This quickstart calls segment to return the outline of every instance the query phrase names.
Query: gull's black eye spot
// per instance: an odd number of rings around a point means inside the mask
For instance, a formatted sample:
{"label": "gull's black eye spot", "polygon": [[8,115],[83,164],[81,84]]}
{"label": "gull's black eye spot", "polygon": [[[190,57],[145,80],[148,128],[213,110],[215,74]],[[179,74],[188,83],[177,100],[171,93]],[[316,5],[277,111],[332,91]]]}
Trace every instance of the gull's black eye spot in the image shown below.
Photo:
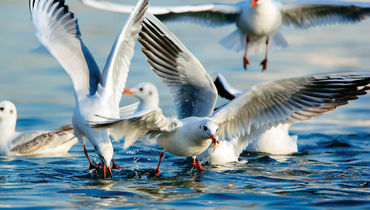
{"label": "gull's black eye spot", "polygon": [[4,107],[2,107],[1,106],[0,111],[4,111]]}
{"label": "gull's black eye spot", "polygon": [[10,114],[13,114],[14,111],[12,110],[10,110]]}
{"label": "gull's black eye spot", "polygon": [[139,87],[139,91],[142,92],[143,90],[142,86],[140,89]]}
{"label": "gull's black eye spot", "polygon": [[205,131],[207,131],[208,127],[207,129],[207,126],[204,126],[203,129]]}
{"label": "gull's black eye spot", "polygon": [[152,95],[152,91],[149,91],[149,95]]}

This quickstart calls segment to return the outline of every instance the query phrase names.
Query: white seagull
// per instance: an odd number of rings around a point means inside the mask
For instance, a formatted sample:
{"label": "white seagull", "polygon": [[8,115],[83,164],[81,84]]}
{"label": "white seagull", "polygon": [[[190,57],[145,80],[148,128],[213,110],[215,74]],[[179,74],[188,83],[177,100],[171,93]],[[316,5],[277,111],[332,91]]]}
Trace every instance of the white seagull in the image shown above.
{"label": "white seagull", "polygon": [[77,139],[73,133],[73,129],[72,125],[67,125],[57,129],[53,131],[28,131],[20,132],[16,131],[17,113],[16,106],[12,102],[4,100],[0,102],[0,155],[14,156],[23,155],[49,155],[57,153],[67,153],[73,145],[77,144]]}
{"label": "white seagull", "polygon": [[103,72],[100,71],[91,53],[82,41],[80,31],[76,19],[73,14],[64,3],[64,0],[30,0],[29,5],[31,13],[31,17],[37,39],[41,42],[58,61],[67,73],[72,81],[74,88],[74,93],[76,104],[72,120],[75,134],[84,146],[84,152],[90,163],[90,169],[96,167],[91,161],[87,153],[85,146],[86,137],[89,140],[102,161],[103,167],[104,178],[106,178],[106,168],[111,172],[110,162],[112,161],[114,168],[120,168],[113,161],[113,147],[107,131],[92,128],[85,122],[90,121],[98,121],[100,118],[96,115],[107,116],[113,118],[119,118],[119,104],[126,81],[132,56],[133,58],[135,40],[137,35],[140,30],[144,14],[148,5],[148,0],[139,0],[136,6],[123,29],[119,34],[113,46],[106,63]]}
{"label": "white seagull", "polygon": [[[248,138],[254,140],[266,131],[277,125],[302,121],[334,109],[338,106],[346,104],[349,100],[356,99],[358,95],[366,94],[370,78],[369,73],[364,74],[358,73],[343,73],[321,74],[263,83],[255,86],[213,113],[217,92],[212,80],[201,64],[171,32],[155,17],[147,14],[141,31],[139,40],[145,48],[143,50],[152,69],[170,89],[176,104],[179,120],[165,118],[160,110],[145,110],[117,120],[111,119],[104,123],[93,123],[93,127],[107,128],[117,133],[116,139],[125,136],[133,142],[138,138],[148,135],[156,136],[158,144],[166,151],[181,156],[193,156],[193,164],[201,170],[199,161],[195,162],[195,156],[200,154],[212,143],[217,146],[217,139]],[[159,173],[160,161],[155,173]],[[164,155],[162,150],[160,158]]]}
{"label": "white seagull", "polygon": [[[331,0],[302,0],[290,1],[282,3],[275,0],[246,0],[235,4],[219,3],[185,6],[163,7],[151,7],[147,10],[161,20],[182,20],[191,21],[203,25],[213,27],[221,26],[229,24],[235,24],[237,29],[219,42],[225,47],[239,52],[244,49],[243,65],[246,70],[249,61],[247,58],[247,51],[259,51],[266,45],[265,58],[261,63],[263,71],[267,69],[268,46],[271,38],[278,46],[287,47],[287,42],[279,31],[281,25],[293,25],[299,28],[306,28],[314,26],[342,23],[351,23],[360,21],[370,15],[370,2],[364,2],[343,1]],[[83,4],[96,8],[115,12],[128,13],[132,10],[132,6],[119,4],[105,1],[87,0],[82,0]]]}

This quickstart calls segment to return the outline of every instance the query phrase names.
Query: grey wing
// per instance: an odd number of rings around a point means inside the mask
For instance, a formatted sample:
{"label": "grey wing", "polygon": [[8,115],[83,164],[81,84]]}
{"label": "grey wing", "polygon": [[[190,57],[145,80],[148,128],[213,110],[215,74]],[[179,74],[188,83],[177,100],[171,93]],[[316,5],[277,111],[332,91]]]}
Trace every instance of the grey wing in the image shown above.
{"label": "grey wing", "polygon": [[283,80],[265,83],[252,87],[250,91],[245,92],[240,96],[232,101],[214,114],[213,119],[219,124],[220,136],[224,137],[226,136],[230,138],[253,134],[257,135],[279,124],[300,122],[334,109],[338,106],[347,104],[349,100],[357,99],[359,95],[364,95],[369,88],[370,73],[357,73],[343,73],[323,74]]}
{"label": "grey wing", "polygon": [[97,65],[93,57],[87,48],[83,43],[80,37],[80,33],[76,18],[75,18],[73,13],[69,11],[68,6],[65,5],[63,0],[29,0],[29,6],[31,14],[31,18],[35,31],[35,35],[40,42],[57,60],[60,63],[71,79],[74,87],[75,92],[77,97],[82,96],[86,96],[86,94],[95,94],[101,81],[101,74]]}
{"label": "grey wing", "polygon": [[306,28],[313,26],[324,25],[336,24],[341,23],[351,23],[360,21],[364,19],[370,15],[370,2],[355,2],[347,1],[349,2],[337,1],[295,1],[293,2],[289,2],[283,5],[282,5],[281,9],[283,17],[283,22],[287,25],[291,24],[299,27]]}
{"label": "grey wing", "polygon": [[[217,26],[221,26],[227,24],[235,23],[235,22],[239,16],[242,9],[246,2],[243,1],[235,4],[228,4],[218,3],[198,5],[179,6],[165,7],[151,6],[148,8],[148,12],[154,15],[161,20],[165,21],[170,20],[182,20],[194,22],[203,25],[213,27]],[[116,12],[125,13],[130,13],[134,6],[121,4],[106,1],[86,0],[82,0],[83,3],[89,6],[99,9]]]}
{"label": "grey wing", "polygon": [[73,125],[67,125],[53,131],[45,132],[36,132],[32,134],[30,133],[22,137],[23,139],[28,138],[30,138],[25,142],[24,140],[22,144],[18,143],[17,145],[13,145],[12,149],[9,151],[18,153],[24,155],[36,153],[46,148],[51,149],[55,148],[64,144],[69,144],[69,142],[73,141],[77,144],[77,139],[73,133]]}
{"label": "grey wing", "polygon": [[166,118],[160,109],[156,110],[146,110],[135,113],[131,115],[127,115],[119,119],[109,119],[105,121],[93,122],[90,123],[91,127],[101,129],[107,129],[112,137],[116,140],[123,139],[121,138],[125,137],[124,145],[123,146],[125,149],[132,145],[137,139],[149,135],[154,135],[159,134],[165,132],[171,132],[175,130],[179,125],[180,127],[181,122],[175,119]]}
{"label": "grey wing", "polygon": [[191,54],[181,42],[156,18],[149,14],[144,19],[142,31],[139,34],[141,38],[139,40],[144,47],[143,51],[152,69],[170,89],[176,103],[178,117],[181,119],[186,117],[195,116],[203,117],[212,114],[217,98],[217,91],[211,78],[197,58]]}

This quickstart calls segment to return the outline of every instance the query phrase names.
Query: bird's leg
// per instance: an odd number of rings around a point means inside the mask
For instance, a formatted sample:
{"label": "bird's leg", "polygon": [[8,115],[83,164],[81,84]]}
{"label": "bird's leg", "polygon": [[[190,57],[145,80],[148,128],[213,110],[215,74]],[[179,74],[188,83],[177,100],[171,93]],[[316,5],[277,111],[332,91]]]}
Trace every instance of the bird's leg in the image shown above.
{"label": "bird's leg", "polygon": [[85,146],[85,144],[83,145],[84,151],[84,153],[88,160],[90,164],[89,168],[87,169],[90,170],[91,170],[95,168],[95,169],[99,169],[99,167],[97,165],[93,164],[88,155],[88,152]]}
{"label": "bird's leg", "polygon": [[263,66],[262,71],[265,71],[267,68],[268,55],[268,51],[269,37],[267,37],[266,40],[266,46],[265,59],[261,62],[260,66],[261,65]]}
{"label": "bird's leg", "polygon": [[248,45],[250,41],[250,39],[249,35],[247,35],[246,40],[246,45],[243,58],[243,66],[246,71],[247,69],[247,65],[250,64],[249,60],[247,59],[247,55]]}
{"label": "bird's leg", "polygon": [[153,171],[153,175],[155,176],[159,176],[160,168],[160,164],[162,159],[164,155],[164,151],[165,150],[161,151],[158,164],[157,169]]}
{"label": "bird's leg", "polygon": [[197,160],[197,166],[198,172],[202,172],[203,170],[203,168],[199,160]]}
{"label": "bird's leg", "polygon": [[112,160],[112,169],[123,169],[124,167],[119,166],[115,163],[113,159]]}
{"label": "bird's leg", "polygon": [[196,160],[196,156],[193,156],[193,160],[192,164],[193,168],[197,168],[198,172],[204,171],[203,170],[203,166],[202,168],[201,164],[199,160]]}
{"label": "bird's leg", "polygon": [[196,157],[194,155],[192,163],[192,167],[195,168],[197,167]]}
{"label": "bird's leg", "polygon": [[[103,161],[103,176],[105,180],[106,178],[106,172],[107,166]],[[110,167],[108,167],[109,174],[112,179],[112,172]]]}

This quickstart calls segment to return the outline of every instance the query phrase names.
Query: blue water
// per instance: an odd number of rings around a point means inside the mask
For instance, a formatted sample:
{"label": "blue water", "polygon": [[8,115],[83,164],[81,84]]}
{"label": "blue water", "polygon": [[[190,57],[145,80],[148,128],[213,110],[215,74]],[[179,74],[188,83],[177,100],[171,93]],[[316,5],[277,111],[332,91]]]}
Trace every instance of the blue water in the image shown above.
{"label": "blue water", "polygon": [[[75,145],[68,155],[60,157],[0,157],[0,207],[89,208],[115,208],[119,207],[138,208],[152,207],[159,208],[217,207],[224,208],[319,208],[335,209],[340,207],[361,209],[370,208],[369,170],[370,158],[370,134],[369,130],[370,96],[366,95],[336,110],[292,127],[291,133],[299,136],[299,153],[291,156],[270,156],[266,154],[243,153],[238,163],[215,167],[205,164],[201,174],[191,168],[190,160],[167,153],[164,159],[160,177],[149,177],[151,170],[155,168],[161,149],[157,146],[138,143],[127,150],[123,150],[120,142],[115,143],[115,161],[126,169],[113,171],[113,179],[103,180],[100,171],[87,171],[88,165],[80,144]],[[282,31],[291,46],[285,49],[271,49],[268,71],[261,74],[258,64],[264,55],[251,56],[252,63],[247,72],[242,69],[241,55],[224,49],[216,42],[235,29],[231,26],[214,29],[209,29],[186,23],[168,23],[168,26],[201,61],[209,73],[221,72],[238,86],[245,88],[264,81],[316,73],[339,71],[369,71],[370,49],[370,19],[357,24],[323,27],[301,30],[285,27]],[[70,81],[58,63],[46,52],[40,48],[34,36],[26,0],[1,0],[0,7],[0,98],[13,101],[17,106],[19,119],[18,130],[38,129],[43,130],[52,129],[70,123],[74,105],[73,90]],[[98,11],[84,6],[78,1],[66,0],[78,18],[84,41],[102,67],[116,35],[128,16]],[[152,72],[140,51],[141,47],[138,43],[126,86],[132,86],[139,82],[150,81],[160,87],[161,106],[167,115],[175,115],[175,110],[168,90]],[[123,97],[122,105],[136,101],[133,97]],[[167,0],[152,4],[182,4]],[[89,147],[89,151],[93,156],[93,150]],[[194,3],[199,2],[194,0],[186,2]]]}

